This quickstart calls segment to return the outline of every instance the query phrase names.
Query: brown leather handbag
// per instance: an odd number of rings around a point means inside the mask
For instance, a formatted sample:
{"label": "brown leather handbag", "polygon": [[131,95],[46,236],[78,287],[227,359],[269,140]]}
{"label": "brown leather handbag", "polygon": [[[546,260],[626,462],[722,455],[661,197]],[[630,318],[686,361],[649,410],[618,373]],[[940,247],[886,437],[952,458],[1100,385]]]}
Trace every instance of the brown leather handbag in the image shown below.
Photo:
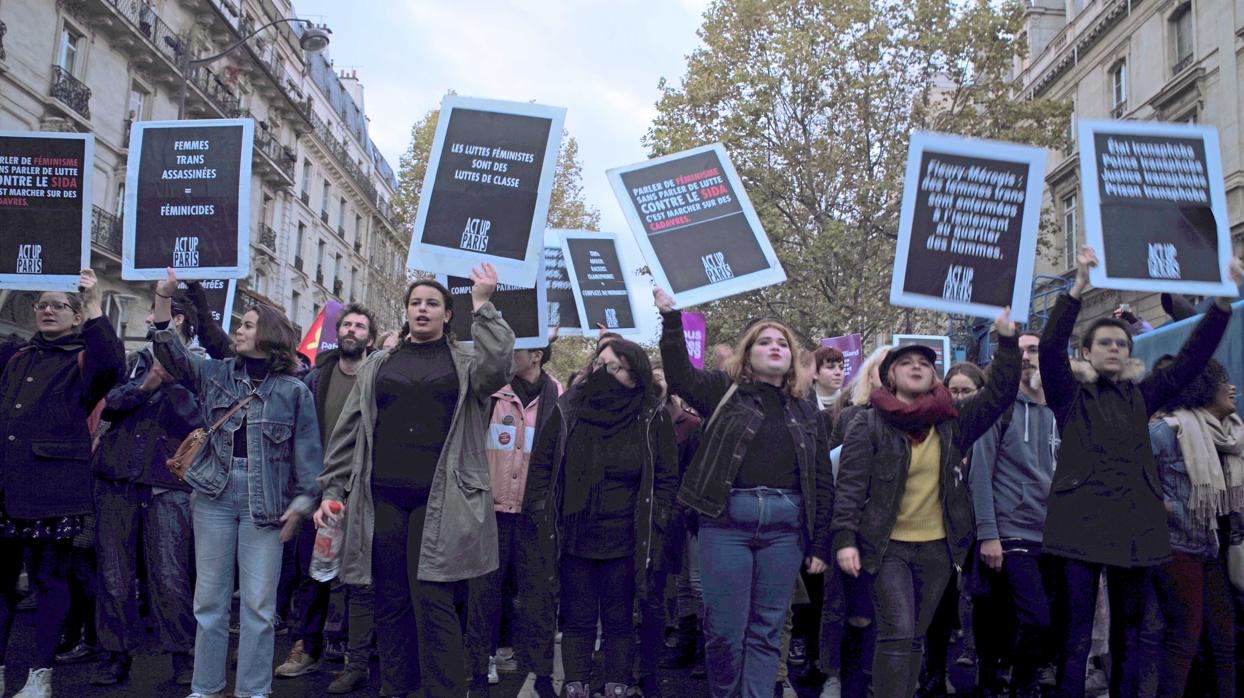
{"label": "brown leather handbag", "polygon": [[201,427],[196,429],[184,438],[174,455],[166,460],[166,465],[172,474],[180,480],[184,480],[185,475],[200,450],[208,441],[213,433],[233,415],[252,400],[256,396],[254,392],[241,399],[225,414],[207,429]]}

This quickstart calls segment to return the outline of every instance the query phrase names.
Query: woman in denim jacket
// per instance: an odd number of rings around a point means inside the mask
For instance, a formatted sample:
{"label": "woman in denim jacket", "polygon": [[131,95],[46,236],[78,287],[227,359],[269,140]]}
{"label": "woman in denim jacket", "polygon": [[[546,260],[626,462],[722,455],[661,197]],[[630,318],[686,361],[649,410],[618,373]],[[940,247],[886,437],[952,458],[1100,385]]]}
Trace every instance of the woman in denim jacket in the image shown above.
{"label": "woman in denim jacket", "polygon": [[316,480],[323,458],[312,394],[296,376],[299,365],[294,349],[298,339],[285,317],[271,306],[258,305],[245,313],[234,335],[235,358],[213,360],[191,353],[168,327],[171,298],[178,285],[172,269],[155,287],[154,310],[156,359],[174,379],[199,395],[209,426],[222,417],[232,406],[249,395],[255,397],[216,430],[197,456],[184,478],[193,487],[192,504],[197,575],[194,603],[197,624],[192,698],[216,698],[225,694],[228,629],[235,561],[240,574],[241,626],[235,696],[267,696],[271,691],[274,638],[273,620],[283,544],[297,531],[302,517],[313,512],[319,495]]}

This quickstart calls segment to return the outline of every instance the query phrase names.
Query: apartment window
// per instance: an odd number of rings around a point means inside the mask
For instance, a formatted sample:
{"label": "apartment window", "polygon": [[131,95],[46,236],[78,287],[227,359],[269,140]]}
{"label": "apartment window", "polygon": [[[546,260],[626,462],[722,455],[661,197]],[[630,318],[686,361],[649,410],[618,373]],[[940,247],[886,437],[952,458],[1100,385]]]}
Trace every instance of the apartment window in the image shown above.
{"label": "apartment window", "polygon": [[1062,198],[1061,203],[1065,252],[1064,267],[1068,269],[1076,268],[1076,261],[1079,244],[1077,210],[1077,196],[1073,193]]}
{"label": "apartment window", "polygon": [[297,291],[291,291],[290,312],[290,317],[294,322],[296,324],[300,324],[299,320],[300,314],[301,294]]}
{"label": "apartment window", "polygon": [[59,48],[58,65],[71,75],[77,77],[80,60],[79,51],[82,46],[83,36],[78,32],[66,24],[62,29]]}
{"label": "apartment window", "polygon": [[1126,60],[1120,60],[1111,67],[1109,75],[1109,81],[1111,92],[1111,115],[1117,118],[1121,117],[1127,110],[1127,65]]}
{"label": "apartment window", "polygon": [[125,186],[124,182],[119,182],[116,197],[114,204],[114,214],[120,219],[123,215],[125,203]]}
{"label": "apartment window", "polygon": [[271,218],[273,199],[272,197],[265,193],[264,193],[261,200],[260,223],[264,225],[271,225]]}
{"label": "apartment window", "polygon": [[147,107],[150,91],[138,82],[131,82],[127,111],[127,120],[131,122],[143,120],[147,118]]}
{"label": "apartment window", "polygon": [[1073,95],[1071,99],[1071,106],[1068,125],[1068,138],[1070,143],[1075,144],[1077,139],[1077,124],[1076,120],[1077,112],[1077,106],[1076,99]]}
{"label": "apartment window", "polygon": [[347,204],[345,198],[339,198],[338,222],[338,226],[340,230],[344,231],[344,225],[346,220]]}
{"label": "apartment window", "polygon": [[267,295],[267,289],[266,276],[262,270],[256,270],[254,286],[256,292],[262,295]]}
{"label": "apartment window", "polygon": [[333,278],[333,285],[335,286],[341,280],[342,262],[343,258],[341,254],[336,254],[334,259]]}
{"label": "apartment window", "polygon": [[1172,73],[1177,73],[1181,71],[1191,63],[1193,54],[1192,12],[1190,2],[1178,10],[1171,19],[1174,47],[1174,60]]}
{"label": "apartment window", "polygon": [[328,210],[330,199],[331,201],[331,186],[328,180],[326,178],[323,183],[321,205],[322,212],[326,215]]}
{"label": "apartment window", "polygon": [[322,239],[317,244],[316,271],[316,278],[318,283],[323,283],[323,268],[326,244]]}
{"label": "apartment window", "polygon": [[128,325],[128,307],[131,301],[137,300],[133,297],[114,293],[105,295],[106,314],[110,322],[116,330],[117,335],[122,338],[127,337]]}
{"label": "apartment window", "polygon": [[301,192],[304,194],[308,194],[311,186],[312,170],[312,166],[309,159],[304,159],[302,169]]}
{"label": "apartment window", "polygon": [[296,244],[294,252],[296,261],[296,265],[301,271],[302,267],[302,255],[304,247],[306,230],[305,224],[300,222],[297,226],[296,237]]}

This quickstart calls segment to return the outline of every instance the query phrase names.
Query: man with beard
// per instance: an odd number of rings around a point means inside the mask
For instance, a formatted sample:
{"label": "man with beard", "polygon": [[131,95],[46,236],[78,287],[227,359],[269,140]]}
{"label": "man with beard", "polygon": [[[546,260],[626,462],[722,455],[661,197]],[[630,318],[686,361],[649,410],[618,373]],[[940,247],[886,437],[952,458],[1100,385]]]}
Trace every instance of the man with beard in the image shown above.
{"label": "man with beard", "polygon": [[[336,324],[338,349],[318,354],[314,368],[302,378],[314,397],[320,434],[326,446],[346,400],[355,384],[357,371],[375,342],[378,330],[371,311],[361,304],[351,303],[343,308]],[[331,582],[317,582],[307,574],[313,553],[316,531],[309,516],[305,521],[297,539],[293,569],[285,572],[297,577],[292,607],[291,629],[293,646],[285,662],[276,668],[275,675],[280,678],[292,678],[316,671],[324,649],[324,627],[328,613]],[[366,685],[366,673],[354,680]],[[363,661],[368,661],[365,651]]]}
{"label": "man with beard", "polygon": [[[1018,340],[1022,354],[1020,389],[1009,421],[1002,418],[974,444],[971,462],[972,487],[984,593],[976,596],[974,620],[979,660],[978,685],[986,696],[1000,689],[999,656],[1014,656],[1012,689],[1016,697],[1040,696],[1037,671],[1053,660],[1049,637],[1050,603],[1043,581],[1040,557],[1047,503],[1059,441],[1054,414],[1045,402],[1038,375],[1039,335],[1025,332]],[[1006,618],[1016,633],[999,633],[999,618]],[[1005,646],[1009,638],[1014,638],[1014,647]]]}

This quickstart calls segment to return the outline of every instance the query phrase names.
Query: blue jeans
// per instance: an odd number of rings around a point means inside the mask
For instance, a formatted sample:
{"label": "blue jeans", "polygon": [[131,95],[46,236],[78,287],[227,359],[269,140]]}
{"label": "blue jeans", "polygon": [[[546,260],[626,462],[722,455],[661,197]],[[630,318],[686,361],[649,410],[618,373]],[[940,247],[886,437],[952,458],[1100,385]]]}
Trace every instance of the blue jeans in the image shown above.
{"label": "blue jeans", "polygon": [[267,696],[271,691],[273,669],[275,600],[281,565],[282,547],[279,527],[258,527],[251,520],[246,458],[235,458],[225,488],[215,500],[196,492],[191,495],[197,577],[194,598],[194,613],[198,626],[195,641],[195,656],[192,690],[203,694],[222,693],[227,684],[228,630],[236,560],[239,576],[241,628],[235,694],[239,696]]}
{"label": "blue jeans", "polygon": [[699,532],[701,575],[705,613],[705,649],[710,691],[713,698],[756,698],[772,696],[780,658],[780,635],[803,556],[802,496],[794,491],[760,487],[748,489],[732,489],[722,518],[701,520]]}

